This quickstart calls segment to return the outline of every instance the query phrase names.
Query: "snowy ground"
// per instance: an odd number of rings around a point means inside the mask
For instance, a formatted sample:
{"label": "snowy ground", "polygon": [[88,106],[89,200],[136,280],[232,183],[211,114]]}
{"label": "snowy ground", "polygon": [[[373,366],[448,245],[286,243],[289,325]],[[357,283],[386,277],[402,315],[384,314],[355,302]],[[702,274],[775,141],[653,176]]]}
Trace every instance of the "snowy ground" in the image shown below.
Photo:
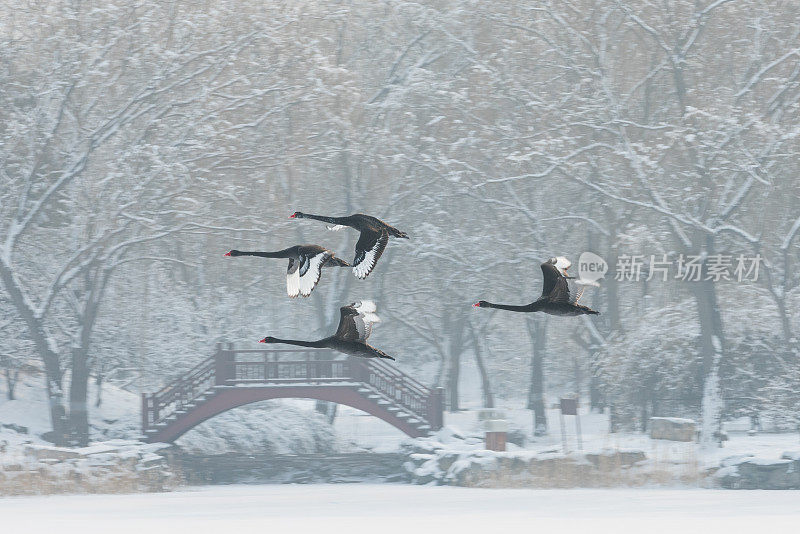
{"label": "snowy ground", "polygon": [[[135,439],[140,434],[141,418],[139,414],[141,403],[139,396],[110,385],[103,387],[101,407],[95,407],[96,389],[94,381],[89,381],[89,387],[91,436],[93,440],[118,438]],[[29,433],[25,435],[17,435],[17,439],[39,443],[44,443],[38,436],[52,429],[47,399],[41,375],[23,374],[15,390],[16,400],[7,400],[5,380],[0,381],[0,424],[12,423],[27,428]],[[16,440],[11,434],[2,437],[12,443]]]}
{"label": "snowy ground", "polygon": [[226,532],[237,529],[241,532],[288,529],[294,532],[473,532],[512,531],[523,528],[527,531],[570,533],[713,533],[792,532],[800,519],[800,492],[729,491],[709,490],[492,490],[445,487],[359,484],[298,486],[290,485],[205,487],[171,493],[91,496],[17,497],[0,499],[0,514],[5,532],[43,532],[190,532],[194,534]]}
{"label": "snowy ground", "polygon": [[[761,432],[754,436],[748,436],[745,431],[750,426],[744,422],[727,424],[730,440],[722,446],[703,450],[695,444],[650,439],[648,435],[636,432],[610,433],[607,414],[588,413],[587,407],[581,406],[580,411],[583,450],[587,452],[595,452],[605,449],[640,449],[655,461],[674,461],[706,467],[718,466],[721,460],[727,457],[750,454],[767,459],[778,459],[785,451],[800,451],[800,436],[796,433],[779,433]],[[341,442],[351,442],[378,452],[394,452],[407,437],[383,421],[346,406],[340,406],[334,426]],[[549,432],[546,436],[533,438],[532,411],[520,408],[525,404],[523,399],[513,401],[499,400],[498,410],[503,412],[513,428],[521,430],[529,439],[524,448],[538,452],[563,450],[558,409],[547,409]],[[461,405],[464,411],[453,413],[445,412],[445,425],[467,432],[482,433],[482,427],[476,415],[481,406],[479,375],[472,365],[466,364],[462,374],[461,390],[462,394]],[[578,449],[574,416],[565,418],[568,450]],[[558,397],[554,392],[547,399],[548,405],[556,404]]]}
{"label": "snowy ground", "polygon": [[[376,452],[396,452],[407,437],[392,426],[363,412],[340,405],[334,425],[335,437],[323,432],[310,432],[309,418],[321,419],[314,411],[314,401],[295,399],[276,400],[269,420],[261,412],[248,414],[243,409],[233,410],[210,420],[201,428],[187,434],[180,443],[199,453],[220,453],[241,448],[241,443],[252,444],[261,452],[270,451],[283,454],[294,452],[372,450]],[[581,418],[584,452],[595,452],[605,449],[640,449],[656,463],[667,462],[704,467],[718,466],[723,458],[748,454],[767,459],[778,459],[785,451],[800,451],[800,439],[796,433],[780,434],[766,433],[750,436],[743,432],[731,432],[725,447],[703,451],[696,444],[650,440],[648,436],[640,433],[608,433],[608,417],[603,414],[590,414],[582,407]],[[47,401],[41,383],[41,376],[24,376],[17,388],[18,401],[5,400],[4,381],[0,381],[0,424],[13,424],[27,427],[30,433],[20,434],[10,429],[0,427],[0,446],[5,442],[12,449],[26,442],[44,443],[38,436],[50,428]],[[102,407],[91,409],[92,438],[99,441],[116,438],[135,439],[140,433],[140,400],[138,396],[108,384],[104,389]],[[562,451],[558,410],[548,410],[550,431],[548,436],[532,438],[531,411],[514,407],[523,405],[522,400],[501,402],[500,410],[504,412],[512,427],[520,430],[529,439],[524,447],[532,452]],[[466,388],[463,404],[468,410],[445,414],[445,424],[462,432],[481,434],[482,428],[476,415],[481,403],[477,386]],[[568,448],[573,451],[577,449],[574,418],[567,417]],[[91,383],[90,398],[94,398],[94,387]],[[317,425],[317,430],[328,426],[323,423]],[[271,446],[262,445],[269,440]]]}
{"label": "snowy ground", "polygon": [[[673,461],[705,467],[718,466],[721,460],[728,457],[749,454],[767,459],[778,459],[785,451],[800,451],[800,438],[797,433],[759,433],[752,437],[741,431],[730,431],[730,440],[721,448],[715,446],[703,451],[696,443],[675,442],[660,440],[651,440],[648,435],[636,432],[608,433],[608,416],[604,414],[590,413],[584,407],[580,411],[583,451],[595,452],[605,449],[639,449],[656,461]],[[343,441],[352,441],[378,452],[395,452],[406,436],[383,421],[345,406],[334,424],[338,434]],[[548,410],[549,435],[532,438],[531,410],[500,408],[513,427],[522,430],[529,440],[524,448],[536,452],[559,451],[563,448],[560,427],[558,410]],[[445,413],[445,425],[466,432],[482,433],[482,427],[477,417],[477,409],[469,409],[456,413]],[[574,417],[566,417],[567,450],[576,451],[578,447]],[[517,450],[510,444],[509,449]]]}

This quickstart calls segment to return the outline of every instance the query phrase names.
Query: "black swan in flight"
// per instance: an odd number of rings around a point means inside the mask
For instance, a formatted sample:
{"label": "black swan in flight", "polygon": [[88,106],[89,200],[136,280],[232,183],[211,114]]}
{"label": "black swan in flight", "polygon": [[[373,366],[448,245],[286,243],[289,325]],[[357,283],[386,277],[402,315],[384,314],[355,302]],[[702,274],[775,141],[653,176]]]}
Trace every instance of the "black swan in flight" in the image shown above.
{"label": "black swan in flight", "polygon": [[374,313],[377,309],[372,301],[361,301],[340,308],[340,322],[337,330],[334,335],[315,341],[306,341],[282,339],[268,336],[258,342],[263,343],[279,343],[318,348],[329,348],[350,355],[371,358],[375,357],[393,360],[396,359],[366,343],[367,338],[371,335],[372,324],[381,321]]}
{"label": "black swan in flight", "polygon": [[342,217],[330,217],[307,214],[300,212],[295,212],[289,218],[309,218],[331,223],[334,225],[327,228],[331,230],[339,230],[348,226],[360,230],[360,237],[356,244],[355,251],[355,257],[352,265],[355,276],[360,279],[366,278],[373,269],[384,250],[387,244],[389,236],[400,238],[408,238],[407,234],[374,217],[362,214],[358,214]]}
{"label": "black swan in flight", "polygon": [[575,295],[571,296],[568,281],[571,277],[567,276],[566,271],[571,264],[565,257],[552,258],[541,264],[543,275],[543,287],[542,294],[537,300],[530,304],[522,306],[495,304],[485,301],[480,301],[472,306],[501,309],[518,312],[534,312],[541,311],[552,315],[565,316],[575,316],[585,314],[599,314],[599,312],[577,303],[583,292],[582,288],[577,291]]}
{"label": "black swan in flight", "polygon": [[231,250],[224,256],[253,256],[269,258],[289,258],[287,273],[287,290],[288,296],[294,298],[300,295],[308,297],[319,281],[322,267],[349,266],[347,262],[335,257],[333,252],[318,245],[298,245],[275,252],[264,252]]}

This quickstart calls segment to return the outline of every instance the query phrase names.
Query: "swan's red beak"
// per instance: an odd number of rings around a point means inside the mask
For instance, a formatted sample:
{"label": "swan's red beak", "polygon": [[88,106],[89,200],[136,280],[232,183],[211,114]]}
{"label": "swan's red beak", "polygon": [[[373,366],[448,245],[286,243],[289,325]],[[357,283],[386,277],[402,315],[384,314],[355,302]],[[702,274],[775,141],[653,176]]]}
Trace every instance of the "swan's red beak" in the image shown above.
{"label": "swan's red beak", "polygon": [[259,340],[259,343],[266,343],[266,338]]}
{"label": "swan's red beak", "polygon": [[476,303],[471,306],[475,307],[481,307],[480,304],[481,303]]}
{"label": "swan's red beak", "polygon": [[290,218],[295,218],[296,216],[296,214],[293,214],[288,217]]}
{"label": "swan's red beak", "polygon": [[231,252],[228,252],[223,255],[225,256],[231,256]]}

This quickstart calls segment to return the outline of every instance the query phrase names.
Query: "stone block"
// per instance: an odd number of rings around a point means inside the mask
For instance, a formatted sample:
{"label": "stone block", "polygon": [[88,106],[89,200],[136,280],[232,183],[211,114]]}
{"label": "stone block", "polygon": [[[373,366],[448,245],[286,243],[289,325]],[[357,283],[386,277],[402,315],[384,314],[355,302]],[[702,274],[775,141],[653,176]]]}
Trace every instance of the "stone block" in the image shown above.
{"label": "stone block", "polygon": [[695,421],[689,419],[661,417],[652,417],[650,420],[650,437],[653,439],[658,439],[689,442],[694,440],[696,429]]}

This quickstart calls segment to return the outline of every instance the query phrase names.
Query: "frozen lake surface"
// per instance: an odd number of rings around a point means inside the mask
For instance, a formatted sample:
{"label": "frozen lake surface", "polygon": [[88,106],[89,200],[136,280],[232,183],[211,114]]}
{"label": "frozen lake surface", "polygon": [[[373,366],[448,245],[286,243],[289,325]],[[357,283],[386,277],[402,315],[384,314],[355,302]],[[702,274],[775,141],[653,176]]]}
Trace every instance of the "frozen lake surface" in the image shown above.
{"label": "frozen lake surface", "polygon": [[555,533],[711,533],[794,532],[800,519],[800,491],[735,491],[694,489],[572,490],[501,490],[380,484],[341,484],[337,485],[282,485],[198,487],[170,493],[153,494],[14,497],[0,499],[0,514],[5,532],[45,532],[52,534],[67,532],[159,533],[164,532],[218,533],[286,529],[296,532],[421,532],[456,532],[531,531]]}

